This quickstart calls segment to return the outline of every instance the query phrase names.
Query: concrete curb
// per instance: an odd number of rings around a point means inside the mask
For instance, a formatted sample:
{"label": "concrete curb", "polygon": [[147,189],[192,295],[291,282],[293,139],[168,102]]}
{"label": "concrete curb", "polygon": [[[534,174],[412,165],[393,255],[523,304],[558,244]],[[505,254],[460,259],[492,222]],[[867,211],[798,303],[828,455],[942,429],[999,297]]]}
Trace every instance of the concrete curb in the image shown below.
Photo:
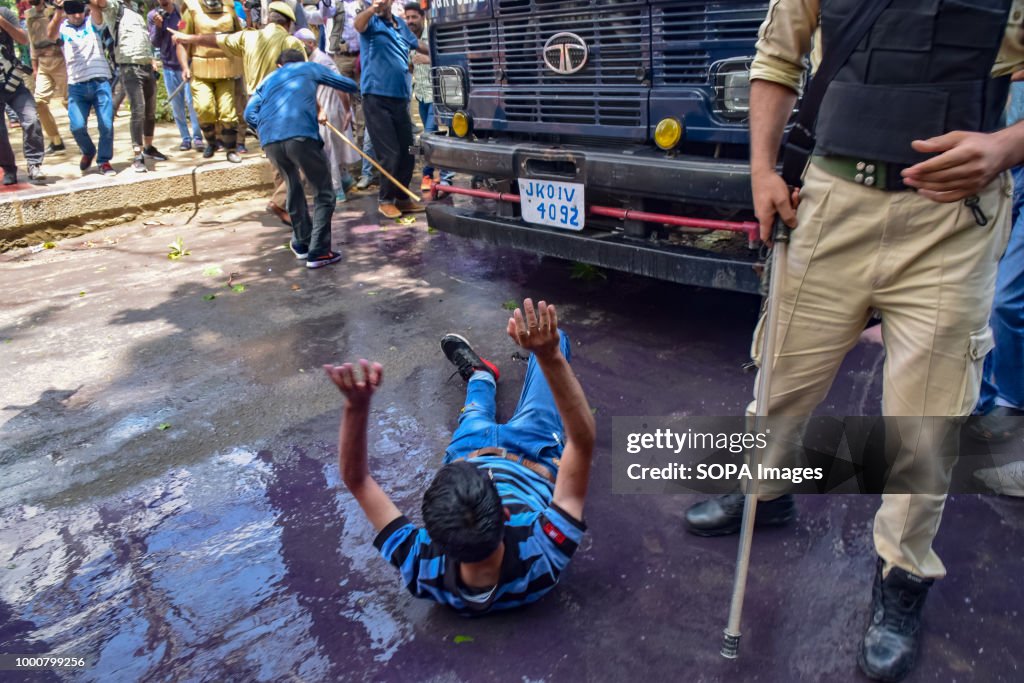
{"label": "concrete curb", "polygon": [[199,207],[266,196],[273,183],[273,171],[267,158],[246,158],[240,165],[226,162],[204,164],[162,173],[133,174],[124,172],[101,184],[85,186],[65,186],[28,193],[16,193],[0,197],[0,252],[79,235],[111,225],[128,222],[153,214],[194,210]]}

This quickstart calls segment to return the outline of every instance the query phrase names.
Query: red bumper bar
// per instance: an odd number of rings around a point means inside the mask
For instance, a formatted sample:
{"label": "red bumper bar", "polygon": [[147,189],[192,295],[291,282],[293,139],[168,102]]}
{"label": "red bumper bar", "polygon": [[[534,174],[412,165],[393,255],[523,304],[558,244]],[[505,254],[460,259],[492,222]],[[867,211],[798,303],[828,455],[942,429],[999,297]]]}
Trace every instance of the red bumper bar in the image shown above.
{"label": "red bumper bar", "polygon": [[[682,227],[698,228],[746,233],[749,243],[759,239],[759,223],[750,221],[733,221],[687,217],[602,206],[592,205],[587,208],[588,214],[626,220],[632,220],[671,225]],[[457,194],[512,203],[520,203],[520,196],[516,194],[450,186],[440,186],[435,182],[431,188],[431,198],[436,199],[439,192],[450,194]]]}

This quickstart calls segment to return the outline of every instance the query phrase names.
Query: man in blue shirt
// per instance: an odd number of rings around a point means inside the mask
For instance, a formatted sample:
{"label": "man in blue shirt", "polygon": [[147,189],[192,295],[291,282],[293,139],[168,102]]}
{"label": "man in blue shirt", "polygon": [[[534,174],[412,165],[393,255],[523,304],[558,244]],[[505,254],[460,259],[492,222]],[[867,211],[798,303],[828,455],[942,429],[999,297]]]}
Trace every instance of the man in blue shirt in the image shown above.
{"label": "man in blue shirt", "polygon": [[[279,68],[265,78],[252,94],[245,110],[245,121],[257,129],[265,153],[284,178],[287,186],[286,206],[293,229],[291,248],[296,257],[306,261],[307,268],[318,268],[338,262],[342,256],[331,249],[331,220],[336,200],[328,164],[319,133],[316,96],[318,84],[348,92],[356,92],[357,86],[352,80],[333,72],[319,64],[305,62],[304,53],[291,49],[282,52],[278,60]],[[299,169],[314,187],[314,215],[311,223]]]}
{"label": "man in blue shirt", "polygon": [[[372,4],[359,13],[354,20],[354,28],[360,33],[361,89],[366,127],[372,140],[377,161],[402,185],[408,187],[414,168],[414,158],[408,151],[413,142],[412,122],[409,111],[411,91],[411,79],[409,71],[409,51],[416,50],[425,54],[429,51],[417,40],[403,20],[393,15],[391,0],[373,0]],[[397,218],[403,213],[422,212],[426,208],[418,202],[400,198],[400,190],[387,178],[381,177],[379,194],[379,212],[387,218]]]}
{"label": "man in blue shirt", "polygon": [[558,330],[556,310],[541,300],[536,311],[529,298],[508,322],[506,332],[522,348],[531,352],[521,397],[511,420],[504,425],[495,423],[497,367],[476,354],[464,338],[450,333],[441,340],[441,349],[467,383],[466,402],[441,467],[423,495],[422,510],[424,528],[418,528],[405,517],[368,472],[367,435],[370,400],[381,383],[382,367],[361,359],[358,373],[351,363],[323,368],[345,397],[339,440],[339,462],[342,478],[377,532],[374,547],[400,572],[404,585],[413,595],[447,605],[467,616],[523,606],[541,598],[555,586],[584,536],[583,508],[590,475],[595,437],[594,417],[569,363],[570,347],[567,336]]}

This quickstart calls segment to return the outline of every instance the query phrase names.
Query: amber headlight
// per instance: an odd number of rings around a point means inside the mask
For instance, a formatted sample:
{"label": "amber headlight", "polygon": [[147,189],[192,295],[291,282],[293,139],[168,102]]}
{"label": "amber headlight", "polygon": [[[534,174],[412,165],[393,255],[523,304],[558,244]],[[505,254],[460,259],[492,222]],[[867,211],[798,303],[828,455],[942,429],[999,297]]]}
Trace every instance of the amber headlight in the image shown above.
{"label": "amber headlight", "polygon": [[657,124],[654,135],[654,139],[657,146],[661,149],[667,151],[673,149],[678,145],[682,138],[683,127],[680,121],[675,118],[664,118]]}
{"label": "amber headlight", "polygon": [[472,120],[468,113],[462,111],[458,111],[452,116],[451,129],[458,137],[463,138],[468,136],[472,129]]}

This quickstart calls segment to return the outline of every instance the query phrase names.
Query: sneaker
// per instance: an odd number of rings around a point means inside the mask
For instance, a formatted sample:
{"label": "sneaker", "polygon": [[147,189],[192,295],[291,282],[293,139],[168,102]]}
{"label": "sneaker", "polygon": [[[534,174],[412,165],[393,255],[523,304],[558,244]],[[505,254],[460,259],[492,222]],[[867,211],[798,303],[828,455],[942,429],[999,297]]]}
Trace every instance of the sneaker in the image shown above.
{"label": "sneaker", "polygon": [[297,246],[294,242],[290,241],[288,246],[297,259],[302,260],[308,260],[308,246],[302,247]]}
{"label": "sneaker", "polygon": [[369,176],[362,176],[359,180],[355,186],[357,190],[364,191],[377,181]]}
{"label": "sneaker", "polygon": [[183,140],[179,147],[179,151],[188,151],[192,149],[192,143],[190,139],[186,140]]}
{"label": "sneaker", "polygon": [[472,348],[468,341],[459,334],[445,334],[440,343],[441,349],[446,357],[456,368],[459,375],[467,383],[476,370],[482,370],[490,373],[496,381],[500,378],[500,372],[495,364],[479,356]]}
{"label": "sneaker", "polygon": [[43,153],[47,156],[53,155],[65,152],[66,146],[61,142],[59,143],[50,143]]}
{"label": "sneaker", "polygon": [[401,217],[402,213],[396,205],[392,203],[384,203],[378,205],[378,212],[385,217],[391,219],[396,219]]}
{"label": "sneaker", "polygon": [[343,180],[342,190],[346,193],[353,188],[356,184],[356,180],[349,175],[347,175]]}
{"label": "sneaker", "polygon": [[216,148],[215,145],[204,145],[202,157],[205,159],[209,159],[213,157],[216,152]]}
{"label": "sneaker", "polygon": [[306,263],[306,268],[315,269],[324,267],[338,262],[342,259],[342,255],[339,253],[331,251],[324,255],[313,259],[308,259]]}
{"label": "sneaker", "polygon": [[107,176],[113,176],[117,174],[117,173],[113,168],[110,162],[104,162],[99,165],[99,170],[102,175]]}
{"label": "sneaker", "polygon": [[140,173],[147,172],[147,168],[145,164],[143,154],[138,154],[134,159],[132,164],[132,168],[135,172]]}
{"label": "sneaker", "polygon": [[221,140],[217,140],[214,146],[215,147],[215,151],[221,151],[225,149],[224,144]]}
{"label": "sneaker", "polygon": [[45,173],[41,170],[41,165],[35,164],[33,165],[29,165],[29,179],[34,181],[46,179]]}
{"label": "sneaker", "polygon": [[280,220],[287,225],[291,226],[291,220],[290,216],[285,209],[279,207],[272,202],[269,202],[266,208],[267,212],[273,214]]}
{"label": "sneaker", "polygon": [[347,194],[342,190],[336,191],[336,203],[343,203],[347,202]]}
{"label": "sneaker", "polygon": [[17,184],[17,170],[11,171],[5,170],[3,175],[3,179],[2,184],[5,186],[11,186]]}
{"label": "sneaker", "polygon": [[167,161],[168,159],[165,155],[158,150],[155,146],[150,145],[150,146],[143,148],[142,152],[144,156],[151,158],[158,161]]}
{"label": "sneaker", "polygon": [[420,188],[422,192],[429,192],[433,184],[433,180],[432,176],[424,175],[422,179]]}
{"label": "sneaker", "polygon": [[198,151],[204,150],[207,146],[205,140],[201,137],[194,137],[192,143],[192,148]]}
{"label": "sneaker", "polygon": [[242,158],[236,150],[231,150],[227,152],[226,158],[228,162],[235,163],[242,163]]}
{"label": "sneaker", "polygon": [[241,155],[242,154],[246,154],[249,152],[248,151],[247,147],[243,144],[239,144],[236,148],[237,153]]}
{"label": "sneaker", "polygon": [[81,157],[79,166],[81,171],[86,171],[92,164],[95,157],[95,153],[91,154],[83,154]]}
{"label": "sneaker", "polygon": [[994,492],[1000,495],[1018,497],[1024,497],[1024,461],[1015,461],[1002,466],[982,469],[974,472],[974,477]]}
{"label": "sneaker", "polygon": [[400,200],[395,202],[395,206],[403,213],[421,213],[426,211],[426,207],[424,205],[414,201],[408,200]]}

